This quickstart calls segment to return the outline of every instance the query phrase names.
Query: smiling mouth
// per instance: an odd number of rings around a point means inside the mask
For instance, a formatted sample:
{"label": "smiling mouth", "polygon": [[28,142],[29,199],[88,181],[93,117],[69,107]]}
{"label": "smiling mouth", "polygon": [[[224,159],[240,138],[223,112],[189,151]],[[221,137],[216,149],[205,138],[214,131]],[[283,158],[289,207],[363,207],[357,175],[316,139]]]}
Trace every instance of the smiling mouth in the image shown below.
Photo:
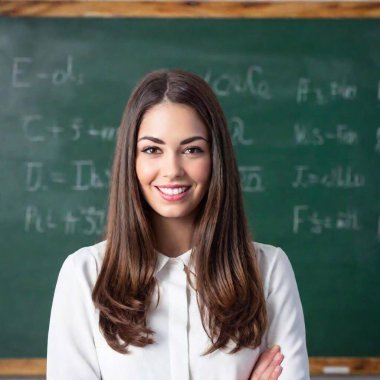
{"label": "smiling mouth", "polygon": [[155,187],[162,193],[168,195],[176,195],[181,194],[189,190],[191,186],[184,186],[180,187],[173,188],[163,187]]}
{"label": "smiling mouth", "polygon": [[191,186],[185,186],[187,187],[175,188],[177,189],[162,188],[156,187],[160,194],[162,198],[166,199],[164,200],[175,201],[180,200],[186,196],[191,188]]}

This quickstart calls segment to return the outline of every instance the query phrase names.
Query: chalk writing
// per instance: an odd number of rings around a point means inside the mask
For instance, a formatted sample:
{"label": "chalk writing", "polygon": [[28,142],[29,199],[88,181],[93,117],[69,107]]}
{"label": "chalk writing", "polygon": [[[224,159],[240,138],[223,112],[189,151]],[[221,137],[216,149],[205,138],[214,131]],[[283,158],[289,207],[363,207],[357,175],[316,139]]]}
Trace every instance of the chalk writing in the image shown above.
{"label": "chalk writing", "polygon": [[37,207],[33,205],[27,205],[25,213],[24,228],[25,232],[33,232],[44,233],[48,230],[54,229],[58,226],[53,220],[53,215],[52,210],[50,207],[44,216]]}
{"label": "chalk writing", "polygon": [[262,168],[259,166],[239,166],[239,172],[241,180],[242,187],[242,191],[247,192],[261,192],[265,190],[265,188],[263,185],[262,172]]}
{"label": "chalk writing", "polygon": [[64,228],[64,234],[68,235],[69,234],[71,235],[76,233],[78,228],[78,224],[80,220],[80,217],[75,215],[71,210],[67,210],[69,211],[66,211],[64,217],[63,216]]}
{"label": "chalk writing", "polygon": [[41,208],[35,205],[27,205],[25,210],[24,227],[24,231],[28,233],[35,233],[44,234],[50,231],[56,230],[66,235],[80,234],[87,235],[99,235],[103,232],[105,220],[105,211],[102,209],[98,209],[94,206],[84,207],[74,210],[63,210],[59,215],[58,211],[49,208],[45,211]]}
{"label": "chalk writing", "polygon": [[81,208],[79,213],[75,214],[75,212],[71,211],[66,211],[63,218],[64,224],[64,234],[71,234],[80,233],[86,235],[98,235],[102,233],[104,226],[104,218],[105,214],[104,210],[98,210],[92,206],[87,208]]}
{"label": "chalk writing", "polygon": [[40,190],[43,188],[42,183],[42,175],[43,163],[41,162],[27,162],[26,164],[27,168],[26,181],[26,189],[28,192],[32,192]]}
{"label": "chalk writing", "polygon": [[231,132],[231,136],[233,145],[251,145],[254,143],[253,139],[248,139],[244,137],[245,132],[245,128],[244,123],[242,119],[238,117],[232,117],[231,120],[230,124]]}
{"label": "chalk writing", "polygon": [[380,153],[380,125],[377,129],[376,134],[376,140],[375,151]]}
{"label": "chalk writing", "polygon": [[89,136],[93,137],[97,137],[104,141],[112,141],[116,139],[118,129],[114,127],[106,126],[101,127],[100,129],[96,129],[93,124],[92,124],[88,130],[86,132]]}
{"label": "chalk writing", "polygon": [[296,102],[299,104],[307,102],[310,102],[315,105],[323,105],[330,101],[337,99],[346,100],[353,100],[357,98],[357,85],[348,84],[344,81],[339,82],[335,81],[330,82],[326,87],[319,86],[312,83],[311,79],[307,78],[299,78],[296,93]]}
{"label": "chalk writing", "polygon": [[245,77],[242,77],[237,74],[229,74],[225,73],[215,77],[210,69],[203,78],[210,84],[210,85],[218,96],[228,96],[234,94],[250,94],[260,99],[266,100],[270,100],[272,96],[270,87],[264,76],[264,71],[262,67],[257,65],[251,65],[246,72]]}
{"label": "chalk writing", "polygon": [[297,188],[308,188],[317,185],[329,188],[342,188],[347,189],[365,187],[365,176],[358,173],[353,172],[353,169],[349,166],[345,167],[339,166],[332,168],[329,173],[323,174],[319,174],[311,171],[307,165],[298,165],[295,167],[296,171],[296,179],[292,183],[292,187]]}
{"label": "chalk writing", "polygon": [[96,127],[93,123],[89,123],[86,127],[84,124],[84,120],[80,117],[73,117],[68,124],[64,126],[60,125],[55,121],[51,122],[46,122],[41,114],[34,114],[32,115],[27,115],[22,118],[22,127],[24,136],[28,142],[34,143],[38,143],[50,140],[55,140],[60,138],[64,139],[68,139],[72,141],[77,141],[84,137],[88,136],[92,139],[101,140],[101,141],[110,142],[114,141],[117,135],[117,127],[105,126]]}
{"label": "chalk writing", "polygon": [[70,55],[66,57],[65,68],[58,68],[50,72],[34,72],[34,60],[30,57],[14,57],[13,61],[11,81],[12,87],[17,88],[23,88],[32,87],[35,83],[36,79],[48,81],[52,86],[60,86],[72,83],[76,85],[82,85],[84,82],[83,73],[75,74],[74,69],[74,58]]}
{"label": "chalk writing", "polygon": [[334,215],[326,215],[322,216],[318,211],[313,210],[312,211],[308,205],[295,205],[293,208],[293,233],[295,234],[299,233],[302,229],[314,234],[320,234],[326,230],[342,230],[357,231],[361,230],[361,226],[359,222],[358,214],[356,210],[337,211]]}
{"label": "chalk writing", "polygon": [[357,145],[359,140],[358,133],[344,124],[340,124],[335,127],[335,130],[326,131],[321,128],[312,128],[308,125],[297,123],[294,126],[294,133],[295,143],[298,145],[311,145],[315,146],[327,144],[325,142],[332,141],[339,145]]}
{"label": "chalk writing", "polygon": [[110,170],[106,169],[101,171],[97,170],[95,163],[91,160],[74,160],[70,162],[74,170],[72,170],[68,173],[54,170],[49,171],[44,163],[40,161],[32,161],[26,162],[26,191],[30,192],[45,191],[53,184],[59,185],[68,184],[72,190],[79,191],[86,191],[92,189],[107,189],[110,176]]}
{"label": "chalk writing", "polygon": [[81,160],[77,161],[73,161],[72,163],[75,167],[75,183],[72,189],[80,191],[85,191],[91,189],[102,189],[108,187],[108,181],[110,174],[109,170],[105,170],[105,174],[107,181],[101,177],[101,174],[97,170],[95,165],[92,160]]}

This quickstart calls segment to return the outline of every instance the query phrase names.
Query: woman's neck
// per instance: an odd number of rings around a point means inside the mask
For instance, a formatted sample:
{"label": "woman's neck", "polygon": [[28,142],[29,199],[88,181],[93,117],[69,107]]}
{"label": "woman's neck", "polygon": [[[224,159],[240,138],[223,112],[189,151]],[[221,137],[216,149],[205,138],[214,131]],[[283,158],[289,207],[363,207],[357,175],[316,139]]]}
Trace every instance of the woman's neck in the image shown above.
{"label": "woman's neck", "polygon": [[192,248],[193,226],[193,218],[168,218],[155,214],[153,217],[153,225],[156,241],[156,249],[161,253],[171,257],[176,257]]}

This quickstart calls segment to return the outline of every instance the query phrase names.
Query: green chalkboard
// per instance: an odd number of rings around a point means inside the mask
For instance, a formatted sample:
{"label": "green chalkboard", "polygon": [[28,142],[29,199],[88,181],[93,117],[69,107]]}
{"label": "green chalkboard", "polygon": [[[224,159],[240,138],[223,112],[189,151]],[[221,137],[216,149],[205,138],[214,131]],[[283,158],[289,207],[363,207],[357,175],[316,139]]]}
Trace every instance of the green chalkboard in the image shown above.
{"label": "green chalkboard", "polygon": [[281,246],[289,256],[295,271],[305,315],[309,356],[380,356],[380,287],[379,283],[380,249],[380,22],[376,20],[296,20],[158,19],[0,19],[0,229],[0,358],[44,357],[52,296],[59,269],[66,256],[81,247],[100,241],[105,219],[109,175],[116,134],[124,107],[134,85],[144,74],[153,69],[178,67],[196,72],[210,83],[225,110],[239,163],[245,202],[251,228],[257,241]]}

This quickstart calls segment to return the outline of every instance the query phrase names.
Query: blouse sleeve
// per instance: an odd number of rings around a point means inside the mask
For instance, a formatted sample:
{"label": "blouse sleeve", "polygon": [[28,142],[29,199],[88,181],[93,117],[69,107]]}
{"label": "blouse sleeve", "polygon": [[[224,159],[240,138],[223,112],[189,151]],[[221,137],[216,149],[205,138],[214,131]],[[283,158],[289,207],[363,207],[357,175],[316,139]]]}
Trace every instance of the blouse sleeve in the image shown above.
{"label": "blouse sleeve", "polygon": [[101,377],[92,330],[94,320],[94,307],[91,298],[91,290],[88,283],[85,278],[85,275],[80,275],[75,265],[73,255],[69,255],[63,264],[59,274],[56,286],[52,305],[48,337],[47,354],[47,380],[66,380],[70,379],[81,380],[99,380]]}
{"label": "blouse sleeve", "polygon": [[304,316],[297,285],[294,273],[290,262],[286,254],[281,248],[277,248],[268,286],[269,290],[267,300],[267,305],[269,320],[269,326],[267,338],[268,347],[271,347],[276,344],[280,345],[284,358],[282,364],[283,370],[279,378],[281,380],[310,380],[308,355],[306,344],[306,338]]}

